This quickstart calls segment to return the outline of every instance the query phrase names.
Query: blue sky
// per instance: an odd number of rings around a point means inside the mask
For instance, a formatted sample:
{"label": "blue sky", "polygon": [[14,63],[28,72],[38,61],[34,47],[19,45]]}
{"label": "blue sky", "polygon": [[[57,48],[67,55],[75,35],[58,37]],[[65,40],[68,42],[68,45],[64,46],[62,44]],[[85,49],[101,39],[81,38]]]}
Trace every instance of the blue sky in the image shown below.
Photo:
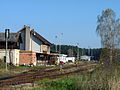
{"label": "blue sky", "polygon": [[[59,44],[76,45],[76,43],[79,43],[79,46],[83,48],[87,48],[88,46],[92,48],[96,48],[101,46],[100,43],[100,39],[98,35],[97,37],[96,31],[95,33],[97,22],[97,16],[101,14],[102,10],[109,8],[113,9],[116,13],[118,18],[119,16],[120,18],[120,0],[0,0],[0,28],[1,32],[3,32],[5,28],[10,28],[12,32],[15,32],[19,30],[24,26],[22,25],[27,25],[34,29],[52,43]],[[56,40],[55,38],[56,34],[58,38]],[[63,35],[61,34],[62,32],[63,34]]]}

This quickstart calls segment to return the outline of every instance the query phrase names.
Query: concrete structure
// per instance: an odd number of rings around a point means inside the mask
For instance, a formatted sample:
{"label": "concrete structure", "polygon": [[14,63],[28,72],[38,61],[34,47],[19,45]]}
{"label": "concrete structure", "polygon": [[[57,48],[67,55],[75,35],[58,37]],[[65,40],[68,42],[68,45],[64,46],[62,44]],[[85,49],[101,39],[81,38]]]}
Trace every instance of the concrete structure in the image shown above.
{"label": "concrete structure", "polygon": [[20,43],[20,50],[28,51],[32,51],[40,53],[43,53],[50,54],[50,46],[53,45],[39,34],[38,33],[33,30],[35,29],[31,30],[30,31],[30,27],[24,26],[24,28],[23,28],[19,31],[17,32],[20,33],[21,33],[22,43]]}
{"label": "concrete structure", "polygon": [[59,64],[61,61],[65,63],[66,63],[66,59],[67,55],[63,54],[59,54],[59,57],[57,57],[58,59],[57,63]]}
{"label": "concrete structure", "polygon": [[70,62],[74,63],[75,61],[75,57],[66,57],[68,56],[64,54],[60,54],[58,58],[58,63],[57,61],[58,65],[60,62],[64,62],[65,63]]}
{"label": "concrete structure", "polygon": [[[7,41],[8,41],[8,46],[7,55],[6,59],[7,57],[7,63],[13,64],[14,65],[18,65],[19,63],[19,44],[21,41],[21,39],[19,38],[21,38],[19,33],[12,33],[11,32],[10,37]],[[6,42],[5,41],[5,33],[0,33],[0,59],[1,59],[5,61],[4,59],[5,55]]]}
{"label": "concrete structure", "polygon": [[[12,63],[14,65],[19,65],[19,50],[17,49],[9,49],[7,50],[8,54],[7,52],[8,56],[9,57],[7,57],[9,61],[6,62],[8,63]],[[5,49],[0,49],[0,59],[4,60],[5,53]]]}
{"label": "concrete structure", "polygon": [[69,62],[75,62],[75,57],[66,57],[66,61]]}
{"label": "concrete structure", "polygon": [[92,56],[83,55],[85,56],[81,56],[80,59],[82,60],[86,60],[90,61],[91,57]]}
{"label": "concrete structure", "polygon": [[[21,59],[20,57],[20,63],[21,61],[20,65],[23,64],[28,64],[26,65],[30,64],[39,65],[38,63],[42,63],[42,61],[46,61],[46,65],[48,61],[50,56],[50,46],[53,45],[39,34],[38,33],[33,30],[35,29],[30,30],[30,27],[25,26],[20,30],[17,32],[21,34],[22,43],[20,43],[20,50],[23,51],[27,51],[23,53],[22,51],[22,53],[20,52],[21,54],[20,55]],[[31,56],[27,58],[27,61],[26,58],[24,62],[22,59],[22,56],[23,57],[26,55]],[[31,57],[34,56],[34,58]],[[33,53],[34,51],[34,55]],[[27,53],[28,52],[30,53]]]}
{"label": "concrete structure", "polygon": [[[9,52],[9,57],[12,57],[12,60],[11,61],[6,61],[9,63],[11,62],[12,64],[17,65],[28,65],[32,64],[35,65],[39,65],[39,63],[44,62],[46,63],[44,64],[54,64],[52,63],[56,61],[51,61],[54,60],[58,59],[55,57],[58,55],[54,55],[50,53],[50,47],[52,44],[48,41],[35,31],[33,30],[35,29],[30,30],[30,27],[24,25],[24,27],[16,33],[10,33],[10,37],[8,41],[8,49],[10,49],[13,53],[14,51],[14,54],[10,54]],[[0,33],[0,47],[1,51],[5,51],[3,50],[1,49],[5,49],[5,35],[4,33]],[[6,54],[1,54],[0,56],[2,59],[5,55]],[[17,56],[17,61],[15,61],[16,59]],[[8,59],[10,60],[10,58]]]}

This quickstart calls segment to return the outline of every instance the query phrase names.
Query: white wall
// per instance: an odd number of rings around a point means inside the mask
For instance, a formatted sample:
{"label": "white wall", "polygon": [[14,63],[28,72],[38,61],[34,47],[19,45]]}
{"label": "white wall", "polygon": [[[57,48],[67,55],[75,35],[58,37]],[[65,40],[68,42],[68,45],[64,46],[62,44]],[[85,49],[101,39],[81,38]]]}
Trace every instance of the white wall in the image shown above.
{"label": "white wall", "polygon": [[90,61],[91,56],[90,58],[90,56],[83,55],[85,56],[81,56],[80,59],[82,60],[86,60]]}
{"label": "white wall", "polygon": [[66,61],[69,62],[70,61],[75,62],[75,57],[66,57]]}
{"label": "white wall", "polygon": [[[7,60],[8,60],[7,63],[10,63],[10,59],[11,61],[14,65],[20,64],[19,63],[19,50],[15,49],[10,50],[9,48],[7,51],[7,57],[8,55]],[[5,49],[0,49],[0,59],[3,59],[4,60],[5,53]]]}
{"label": "white wall", "polygon": [[67,55],[63,54],[60,54],[58,58],[57,56],[58,60],[57,64],[58,63],[59,65],[60,61],[61,61],[65,63],[66,63],[66,59]]}
{"label": "white wall", "polygon": [[75,62],[75,57],[66,57],[68,56],[64,54],[60,54],[58,58],[58,63],[60,63],[60,61],[64,62],[65,63],[69,61],[69,60],[73,62]]}
{"label": "white wall", "polygon": [[30,43],[30,47],[31,51],[36,51],[34,52],[43,53],[41,51],[41,47],[42,43],[39,39],[35,37],[31,34]]}

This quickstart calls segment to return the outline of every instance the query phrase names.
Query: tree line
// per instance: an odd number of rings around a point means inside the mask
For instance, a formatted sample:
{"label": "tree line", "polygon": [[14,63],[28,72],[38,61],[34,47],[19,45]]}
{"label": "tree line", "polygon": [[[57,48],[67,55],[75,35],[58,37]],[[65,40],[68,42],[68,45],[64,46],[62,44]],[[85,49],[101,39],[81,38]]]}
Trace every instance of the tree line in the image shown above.
{"label": "tree line", "polygon": [[53,44],[51,47],[51,52],[54,53],[58,53],[65,54],[70,57],[76,57],[76,59],[78,55],[79,57],[84,55],[91,56],[91,59],[94,60],[99,60],[101,51],[101,48],[92,48],[94,49],[90,48],[79,48],[78,46],[68,45],[59,45],[61,46]]}

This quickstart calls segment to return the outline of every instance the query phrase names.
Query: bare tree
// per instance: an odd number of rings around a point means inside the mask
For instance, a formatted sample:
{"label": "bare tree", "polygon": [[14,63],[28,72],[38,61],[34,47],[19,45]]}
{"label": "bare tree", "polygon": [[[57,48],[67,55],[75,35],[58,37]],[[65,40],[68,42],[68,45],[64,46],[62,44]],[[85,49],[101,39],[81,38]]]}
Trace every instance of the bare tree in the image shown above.
{"label": "bare tree", "polygon": [[101,37],[101,44],[102,48],[107,48],[109,51],[109,64],[112,64],[113,60],[113,50],[119,46],[120,46],[120,20],[118,19],[116,19],[116,17],[115,12],[111,9],[107,9],[102,11],[102,15],[100,16],[98,16],[98,22],[97,20],[98,24],[96,30],[97,34]]}

